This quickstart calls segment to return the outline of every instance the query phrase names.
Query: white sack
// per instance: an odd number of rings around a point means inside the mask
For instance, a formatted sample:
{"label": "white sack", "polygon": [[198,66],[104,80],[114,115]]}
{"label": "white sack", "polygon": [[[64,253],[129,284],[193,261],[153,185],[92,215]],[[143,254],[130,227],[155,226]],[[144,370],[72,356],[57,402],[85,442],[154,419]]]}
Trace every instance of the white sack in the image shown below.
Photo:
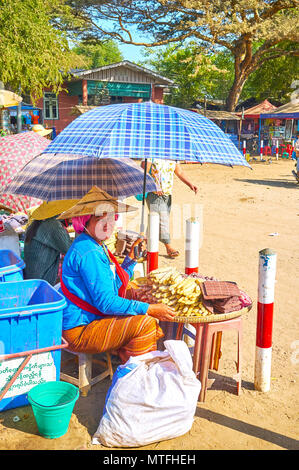
{"label": "white sack", "polygon": [[192,369],[192,359],[188,347],[183,341],[175,340],[169,340],[164,342],[166,350],[153,352],[131,358],[123,365],[118,367],[114,375],[112,384],[107,394],[105,408],[97,430],[93,437],[92,444],[102,444],[109,447],[132,447],[143,446],[154,442],[174,438],[184,434],[191,429],[201,386]]}

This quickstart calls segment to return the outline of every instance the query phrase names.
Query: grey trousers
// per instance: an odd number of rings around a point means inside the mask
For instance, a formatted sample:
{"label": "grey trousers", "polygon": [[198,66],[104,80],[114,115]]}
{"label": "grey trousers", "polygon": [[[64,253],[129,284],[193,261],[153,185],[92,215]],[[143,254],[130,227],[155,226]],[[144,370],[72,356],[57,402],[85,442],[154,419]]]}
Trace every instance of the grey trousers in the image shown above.
{"label": "grey trousers", "polygon": [[159,240],[163,243],[169,244],[170,242],[169,224],[171,207],[172,197],[171,195],[164,195],[160,196],[154,193],[149,192],[146,199],[147,204],[149,211],[159,213],[160,217]]}

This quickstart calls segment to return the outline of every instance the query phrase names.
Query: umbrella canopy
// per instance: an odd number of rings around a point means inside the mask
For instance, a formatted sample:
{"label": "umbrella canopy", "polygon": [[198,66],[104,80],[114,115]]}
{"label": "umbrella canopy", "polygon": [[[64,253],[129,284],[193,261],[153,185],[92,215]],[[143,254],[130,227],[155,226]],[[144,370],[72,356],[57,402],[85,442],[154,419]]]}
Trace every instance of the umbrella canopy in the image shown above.
{"label": "umbrella canopy", "polygon": [[33,158],[44,150],[49,143],[49,140],[33,132],[23,132],[25,133],[16,134],[0,138],[0,206],[13,212],[17,212],[19,211],[27,213],[28,208],[41,203],[41,201],[28,197],[15,197],[3,191],[6,185],[10,183],[15,175]]}
{"label": "umbrella canopy", "polygon": [[236,147],[220,128],[206,117],[188,110],[158,104],[151,102],[129,103],[101,106],[87,112],[76,119],[65,128],[48,146],[44,153],[54,153],[77,154],[101,158],[131,158],[135,159],[160,158],[181,161],[196,161],[200,163],[212,163],[228,165],[241,165],[250,167],[246,160]]}
{"label": "umbrella canopy", "polygon": [[[97,186],[114,197],[126,197],[142,193],[144,175],[143,171],[136,163],[131,160],[127,159],[118,160],[114,159],[105,159],[101,160],[91,157],[85,157],[81,155],[47,154],[43,154],[30,161],[22,170],[18,172],[14,179],[5,189],[9,193],[33,196],[46,201],[70,199],[80,199],[90,190],[92,186]],[[149,191],[157,191],[157,187],[152,177],[147,175],[146,183]]]}
{"label": "umbrella canopy", "polygon": [[8,90],[0,89],[0,107],[8,107],[17,106],[21,101],[22,103],[22,97],[21,97],[13,92],[12,92]]}

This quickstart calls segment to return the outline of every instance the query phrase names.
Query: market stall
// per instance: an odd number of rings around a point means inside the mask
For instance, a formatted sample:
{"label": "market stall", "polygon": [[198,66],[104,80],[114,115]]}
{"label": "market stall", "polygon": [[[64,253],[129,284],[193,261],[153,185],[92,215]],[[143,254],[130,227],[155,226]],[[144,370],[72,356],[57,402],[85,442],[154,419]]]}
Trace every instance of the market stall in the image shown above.
{"label": "market stall", "polygon": [[[42,109],[26,103],[22,103],[21,108],[21,127],[22,131],[31,130],[33,125],[39,124],[43,123]],[[18,110],[17,106],[13,106],[7,109],[8,116],[7,119],[7,127],[11,134],[17,133],[17,118]]]}
{"label": "market stall", "polygon": [[[275,110],[277,106],[275,106],[267,100],[265,100],[257,105],[256,105],[241,112],[235,113],[239,116],[242,117],[241,140],[246,142],[246,146],[251,153],[260,154],[261,140],[266,140],[266,136],[261,136],[260,117],[261,113],[271,112]],[[268,141],[267,139],[263,144],[267,145]]]}
{"label": "market stall", "polygon": [[278,108],[271,112],[261,114],[260,117],[261,139],[267,142],[269,146],[275,146],[278,150],[280,156],[289,156],[291,158],[294,144],[294,140],[299,131],[299,102],[297,99]]}
{"label": "market stall", "polygon": [[207,110],[192,108],[191,111],[196,112],[207,117],[207,118],[211,120],[221,128],[223,132],[225,132],[237,147],[240,147],[240,141],[239,137],[240,131],[240,124],[241,118],[236,113],[220,110]]}

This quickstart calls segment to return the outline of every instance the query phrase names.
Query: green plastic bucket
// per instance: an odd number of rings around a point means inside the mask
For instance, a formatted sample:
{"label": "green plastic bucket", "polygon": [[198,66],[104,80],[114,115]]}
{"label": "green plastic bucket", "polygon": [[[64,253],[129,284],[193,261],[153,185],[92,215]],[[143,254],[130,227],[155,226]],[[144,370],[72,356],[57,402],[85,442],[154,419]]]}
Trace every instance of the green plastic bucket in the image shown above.
{"label": "green plastic bucket", "polygon": [[79,396],[79,389],[70,383],[57,381],[50,381],[38,385],[32,388],[28,393],[28,400],[31,405],[40,434],[44,437],[52,439],[63,436],[67,431],[75,403]]}

